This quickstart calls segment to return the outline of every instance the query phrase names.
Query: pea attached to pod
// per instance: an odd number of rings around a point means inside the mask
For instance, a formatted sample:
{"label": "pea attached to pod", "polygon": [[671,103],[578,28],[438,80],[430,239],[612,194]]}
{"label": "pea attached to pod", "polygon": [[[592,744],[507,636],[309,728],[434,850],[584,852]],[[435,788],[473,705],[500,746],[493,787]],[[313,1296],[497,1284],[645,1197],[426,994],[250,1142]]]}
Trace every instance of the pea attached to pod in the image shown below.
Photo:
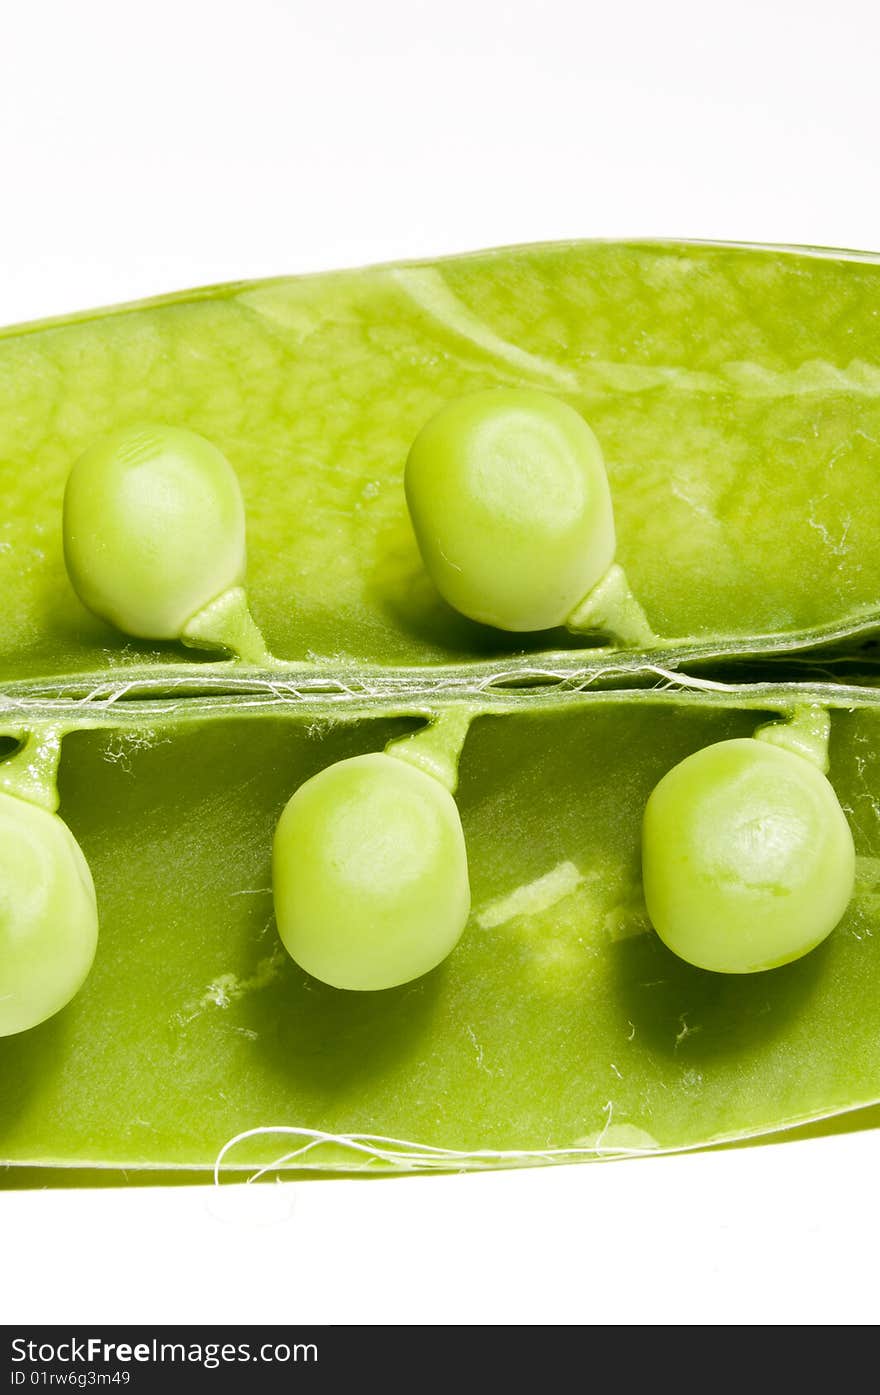
{"label": "pea attached to pod", "polygon": [[664,776],[652,792],[645,809],[642,844],[644,893],[649,916],[662,941],[679,957],[701,968],[729,974],[751,973],[781,966],[807,954],[831,933],[843,916],[854,890],[855,856],[852,833],[836,795],[822,768],[827,762],[828,714],[807,712],[788,725],[777,723],[762,728],[755,737],[722,741],[691,754]]}
{"label": "pea attached to pod", "polygon": [[460,816],[453,795],[457,753],[467,725],[453,720],[392,744],[385,753],[370,753],[334,763],[304,783],[289,800],[276,827],[273,852],[273,885],[278,931],[291,957],[311,975],[341,990],[381,990],[404,984],[436,968],[456,947],[470,915],[470,894],[466,851]]}
{"label": "pea attached to pod", "polygon": [[411,519],[426,568],[445,601],[468,617],[504,630],[525,633],[564,625],[575,631],[604,629],[620,644],[650,645],[656,639],[615,560],[616,539],[611,496],[600,445],[587,423],[571,406],[539,390],[502,388],[473,393],[449,402],[419,431],[406,461],[405,490]]}
{"label": "pea attached to pod", "polygon": [[93,964],[98,940],[98,918],[95,889],[87,862],[71,830],[54,811],[57,801],[54,774],[60,742],[52,735],[40,741],[29,737],[20,753],[0,765],[0,1038],[33,1028],[65,1007],[81,988]]}
{"label": "pea attached to pod", "polygon": [[246,559],[244,506],[237,477],[223,454],[209,440],[181,427],[152,424],[129,427],[109,434],[87,450],[75,463],[68,479],[64,497],[63,530],[65,559],[71,582],[86,607],[128,635],[155,640],[179,639],[195,647],[224,648],[256,664],[271,660],[248,609],[244,586]]}

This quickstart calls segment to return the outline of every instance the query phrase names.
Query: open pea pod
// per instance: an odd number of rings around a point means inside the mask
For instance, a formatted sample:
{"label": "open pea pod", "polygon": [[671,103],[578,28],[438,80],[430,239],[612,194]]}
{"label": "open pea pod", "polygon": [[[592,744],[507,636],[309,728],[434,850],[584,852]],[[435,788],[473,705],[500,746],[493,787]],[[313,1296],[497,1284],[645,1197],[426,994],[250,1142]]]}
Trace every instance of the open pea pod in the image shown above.
{"label": "open pea pod", "polygon": [[[732,689],[685,679],[662,693],[646,684],[692,664],[839,649],[850,661],[880,624],[877,347],[878,259],[855,254],[698,245],[589,243],[505,250],[452,260],[212,289],[0,334],[0,471],[7,508],[0,527],[0,755],[30,741],[0,772],[0,789],[51,806],[59,745],[61,812],[75,843],[52,822],[58,845],[85,853],[82,961],[58,995],[68,994],[93,949],[94,894],[101,928],[92,972],[67,1006],[40,1024],[0,1038],[0,1160],[12,1165],[186,1170],[290,1165],[337,1169],[477,1167],[682,1148],[753,1135],[880,1102],[880,1054],[873,1029],[880,856],[876,827],[878,698],[870,688],[794,684]],[[608,463],[620,561],[658,639],[616,649],[599,635],[509,634],[467,620],[444,604],[424,570],[404,501],[403,466],[414,435],[439,406],[470,391],[497,386],[543,389],[573,406],[593,425]],[[809,707],[834,709],[830,773],[856,837],[857,889],[843,922],[818,950],[788,967],[745,977],[705,973],[672,956],[647,924],[638,849],[644,801],[663,774],[692,751]],[[474,909],[460,944],[438,969],[398,989],[343,993],[306,976],[282,950],[274,923],[270,870],[272,835],[287,798],[311,775],[454,709],[475,717],[463,750],[458,800],[467,841]],[[88,613],[72,589],[61,554],[61,497],[73,460],[114,429],[158,424],[200,432],[233,462],[247,503],[249,603],[272,655],[209,662],[177,643],[132,639]]]}
{"label": "open pea pod", "polygon": [[[829,685],[484,695],[462,750],[458,796],[471,865],[473,913],[458,947],[436,971],[410,984],[378,993],[343,993],[309,978],[281,950],[272,914],[270,856],[273,828],[292,789],[334,761],[382,747],[429,715],[420,703],[332,696],[234,696],[83,704],[69,699],[29,706],[31,729],[63,733],[59,808],[92,868],[101,917],[100,949],[87,984],[64,1011],[31,1031],[0,1039],[0,1157],[5,1163],[150,1169],[269,1168],[279,1162],[327,1170],[473,1168],[679,1149],[753,1135],[880,1101],[880,738],[880,696],[871,690]],[[640,826],[648,793],[673,765],[709,743],[750,734],[761,723],[809,707],[832,709],[830,777],[850,822],[857,852],[856,891],[844,919],[824,944],[802,960],[764,974],[726,975],[693,968],[669,952],[647,923],[640,883]],[[20,721],[20,705],[5,704],[0,728]],[[431,713],[456,704],[450,694]]]}
{"label": "open pea pod", "polygon": [[[251,607],[273,653],[286,663],[270,679],[303,688],[405,691],[461,688],[493,681],[502,662],[505,682],[540,674],[623,680],[647,663],[680,666],[713,656],[771,655],[871,633],[880,619],[880,397],[877,362],[880,265],[868,255],[718,245],[585,242],[501,250],[448,260],[220,287],[10,331],[0,336],[0,595],[0,679],[19,693],[93,691],[103,681],[146,686],[254,687],[260,667],[202,663],[178,647],[128,639],[85,611],[64,574],[59,521],[64,480],[78,453],[113,428],[149,420],[191,427],[223,449],[239,475],[247,504]],[[607,458],[618,534],[618,556],[655,632],[664,637],[653,653],[621,653],[560,632],[513,636],[467,621],[444,605],[423,569],[402,495],[403,466],[411,441],[438,406],[464,392],[498,385],[542,388],[570,403],[591,422]]]}

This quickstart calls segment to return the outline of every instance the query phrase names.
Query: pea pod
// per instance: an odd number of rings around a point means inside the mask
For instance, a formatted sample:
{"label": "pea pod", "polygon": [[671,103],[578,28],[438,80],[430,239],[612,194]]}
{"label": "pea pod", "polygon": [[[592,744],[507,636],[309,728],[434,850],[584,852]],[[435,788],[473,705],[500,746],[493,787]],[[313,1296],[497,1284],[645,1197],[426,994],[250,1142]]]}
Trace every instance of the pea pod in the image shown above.
{"label": "pea pod", "polygon": [[[85,706],[79,703],[34,704],[30,717],[66,726],[60,769],[61,811],[92,867],[102,919],[102,945],[87,983],[63,1014],[30,1032],[0,1040],[0,1154],[6,1162],[138,1168],[209,1168],[230,1140],[249,1134],[223,1154],[225,1165],[255,1168],[296,1152],[301,1165],[328,1168],[478,1167],[681,1148],[755,1134],[877,1101],[880,1068],[875,1006],[880,990],[880,846],[875,809],[880,792],[880,696],[868,688],[759,686],[753,688],[665,691],[495,693],[485,695],[463,747],[457,798],[469,853],[473,911],[459,945],[433,974],[384,992],[344,994],[305,975],[280,947],[272,916],[270,862],[273,830],[292,789],[334,763],[381,749],[429,716],[422,705],[352,698],[193,698]],[[840,926],[811,955],[769,973],[728,977],[692,967],[671,953],[649,926],[640,890],[640,830],[646,799],[663,775],[692,753],[791,714],[795,705],[831,710],[830,778],[850,822],[857,856],[855,894]]]}
{"label": "pea pod", "polygon": [[[876,358],[880,269],[875,258],[853,254],[706,245],[573,243],[490,252],[451,260],[208,289],[145,304],[6,332],[0,340],[0,471],[6,512],[0,523],[0,677],[30,690],[93,692],[110,667],[152,690],[183,682],[244,685],[243,665],[207,667],[178,645],[131,639],[85,611],[64,573],[58,518],[65,481],[73,461],[105,433],[146,420],[194,429],[220,449],[238,473],[248,511],[249,601],[269,650],[289,665],[289,682],[394,690],[403,681],[454,687],[491,678],[500,660],[519,673],[597,674],[609,670],[609,652],[560,630],[511,636],[468,620],[447,607],[424,570],[401,488],[407,451],[423,424],[452,397],[492,386],[539,388],[574,406],[592,426],[606,457],[615,515],[618,559],[655,633],[675,640],[652,652],[652,662],[682,666],[716,655],[769,655],[870,633],[878,624],[880,500],[876,487],[880,434]],[[638,651],[613,657],[618,683],[645,663]]]}

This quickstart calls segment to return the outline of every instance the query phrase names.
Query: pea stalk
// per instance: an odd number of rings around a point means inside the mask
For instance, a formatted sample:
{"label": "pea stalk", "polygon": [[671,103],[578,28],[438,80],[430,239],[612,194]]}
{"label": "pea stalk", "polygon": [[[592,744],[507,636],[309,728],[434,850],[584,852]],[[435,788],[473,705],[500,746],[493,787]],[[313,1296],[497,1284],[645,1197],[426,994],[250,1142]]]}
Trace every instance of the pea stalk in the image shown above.
{"label": "pea stalk", "polygon": [[273,668],[280,663],[269,651],[249,607],[244,587],[235,587],[225,592],[195,614],[182,628],[180,638],[189,647],[228,651],[243,663],[260,668]]}
{"label": "pea stalk", "polygon": [[425,727],[406,737],[393,740],[386,748],[386,754],[410,763],[439,781],[451,794],[455,794],[458,784],[458,770],[461,753],[470,725],[481,709],[471,705],[462,704],[433,715]]}
{"label": "pea stalk", "polygon": [[797,755],[809,761],[826,775],[830,767],[829,748],[831,726],[830,712],[825,708],[809,705],[797,705],[788,718],[762,725],[755,730],[754,737]]}
{"label": "pea stalk", "polygon": [[623,647],[652,649],[671,641],[661,641],[651,627],[643,609],[633,593],[622,567],[615,562],[575,609],[566,622],[566,626],[572,633],[602,632],[609,636],[614,644]]}
{"label": "pea stalk", "polygon": [[39,726],[4,732],[21,743],[20,748],[0,763],[0,792],[26,800],[54,814],[59,804],[57,777],[63,729],[53,726]]}

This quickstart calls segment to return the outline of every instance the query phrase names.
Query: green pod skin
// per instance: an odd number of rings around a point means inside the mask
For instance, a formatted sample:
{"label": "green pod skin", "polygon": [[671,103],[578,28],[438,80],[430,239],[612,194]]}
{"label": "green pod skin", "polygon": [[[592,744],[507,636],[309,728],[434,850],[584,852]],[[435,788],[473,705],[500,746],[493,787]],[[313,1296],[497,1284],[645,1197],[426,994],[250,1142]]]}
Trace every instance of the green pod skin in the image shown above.
{"label": "green pod skin", "polygon": [[[439,408],[481,388],[545,390],[581,411],[603,446],[613,497],[618,563],[660,640],[627,647],[662,652],[664,668],[776,654],[856,637],[880,625],[880,491],[876,490],[880,397],[871,387],[876,362],[880,259],[867,255],[678,243],[570,243],[490,251],[417,266],[379,267],[219,287],[0,332],[0,479],[5,504],[0,526],[0,675],[3,681],[93,690],[96,674],[131,667],[156,690],[183,677],[180,653],[157,655],[86,619],[70,590],[61,549],[52,546],[66,475],[96,435],[142,420],[191,424],[232,460],[247,502],[248,596],[272,655],[298,668],[314,656],[332,659],[347,681],[355,668],[435,667],[455,683],[484,681],[503,653],[510,668],[603,669],[609,657],[604,647],[561,644],[553,634],[480,633],[444,602],[426,572],[401,489],[402,468],[418,432]],[[632,674],[645,660],[621,649],[614,663]]]}
{"label": "green pod skin", "polygon": [[61,818],[26,800],[0,792],[0,1038],[29,1030],[65,1007],[80,989],[93,963],[98,939],[98,919],[95,892],[91,874],[79,845]]}
{"label": "green pod skin", "polygon": [[747,974],[778,967],[803,956],[825,939],[840,921],[854,892],[855,852],[849,825],[830,782],[814,764],[791,751],[748,737],[717,743],[689,756],[668,773],[653,790],[645,809],[642,846],[644,893],[649,916],[662,941],[679,957],[698,967],[725,974]]}
{"label": "green pod skin", "polygon": [[225,457],[209,442],[191,431],[163,425],[129,427],[108,435],[85,452],[73,466],[65,490],[63,523],[65,560],[70,579],[81,600],[93,612],[129,635],[156,640],[178,639],[193,616],[224,593],[244,582],[246,560],[244,507],[237,478]]}
{"label": "green pod skin", "polygon": [[281,939],[293,959],[310,974],[336,988],[378,991],[405,983],[434,969],[457,945],[471,910],[465,842],[455,801],[439,781],[419,769],[387,754],[373,753],[335,763],[301,785],[286,805],[276,829],[273,852],[273,882],[277,923]]}
{"label": "green pod skin", "polygon": [[611,497],[600,446],[591,430],[575,410],[551,395],[532,389],[494,389],[457,398],[442,409],[419,432],[408,455],[405,474],[406,499],[425,567],[446,602],[472,619],[509,631],[535,631],[563,625],[612,564],[616,547]]}
{"label": "green pod skin", "polygon": [[[489,693],[465,740],[457,801],[466,840],[473,911],[459,944],[436,972],[387,992],[341,992],[300,971],[275,934],[272,912],[272,833],[292,792],[341,762],[391,748],[403,772],[402,746],[427,714],[424,696],[390,713],[374,700],[328,694],[298,703],[284,692],[268,705],[232,693],[219,700],[113,701],[91,715],[81,701],[53,702],[51,716],[72,731],[64,740],[64,816],[89,857],[99,895],[102,943],[87,984],[52,1026],[0,1040],[0,1162],[67,1168],[41,1173],[41,1186],[81,1181],[73,1166],[127,1168],[129,1182],[156,1180],[156,1169],[209,1168],[223,1142],[255,1125],[293,1124],[332,1135],[379,1135],[457,1151],[439,1158],[445,1168],[502,1166],[517,1161],[573,1160],[734,1140],[876,1103],[880,1096],[880,819],[880,690],[799,686],[796,703],[832,707],[833,784],[847,811],[858,856],[856,891],[842,922],[821,948],[776,973],[720,974],[697,969],[671,953],[651,927],[644,906],[639,852],[643,815],[653,788],[684,759],[721,741],[750,738],[758,723],[793,710],[790,689],[765,683],[758,689]],[[365,1153],[321,1143],[285,1166],[362,1173]],[[251,1170],[289,1153],[296,1141],[272,1135],[237,1145],[228,1163]],[[28,1173],[0,1169],[0,1187],[25,1185]],[[461,702],[439,699],[431,714],[441,719]],[[433,1165],[426,1158],[400,1161],[408,1172]]]}

